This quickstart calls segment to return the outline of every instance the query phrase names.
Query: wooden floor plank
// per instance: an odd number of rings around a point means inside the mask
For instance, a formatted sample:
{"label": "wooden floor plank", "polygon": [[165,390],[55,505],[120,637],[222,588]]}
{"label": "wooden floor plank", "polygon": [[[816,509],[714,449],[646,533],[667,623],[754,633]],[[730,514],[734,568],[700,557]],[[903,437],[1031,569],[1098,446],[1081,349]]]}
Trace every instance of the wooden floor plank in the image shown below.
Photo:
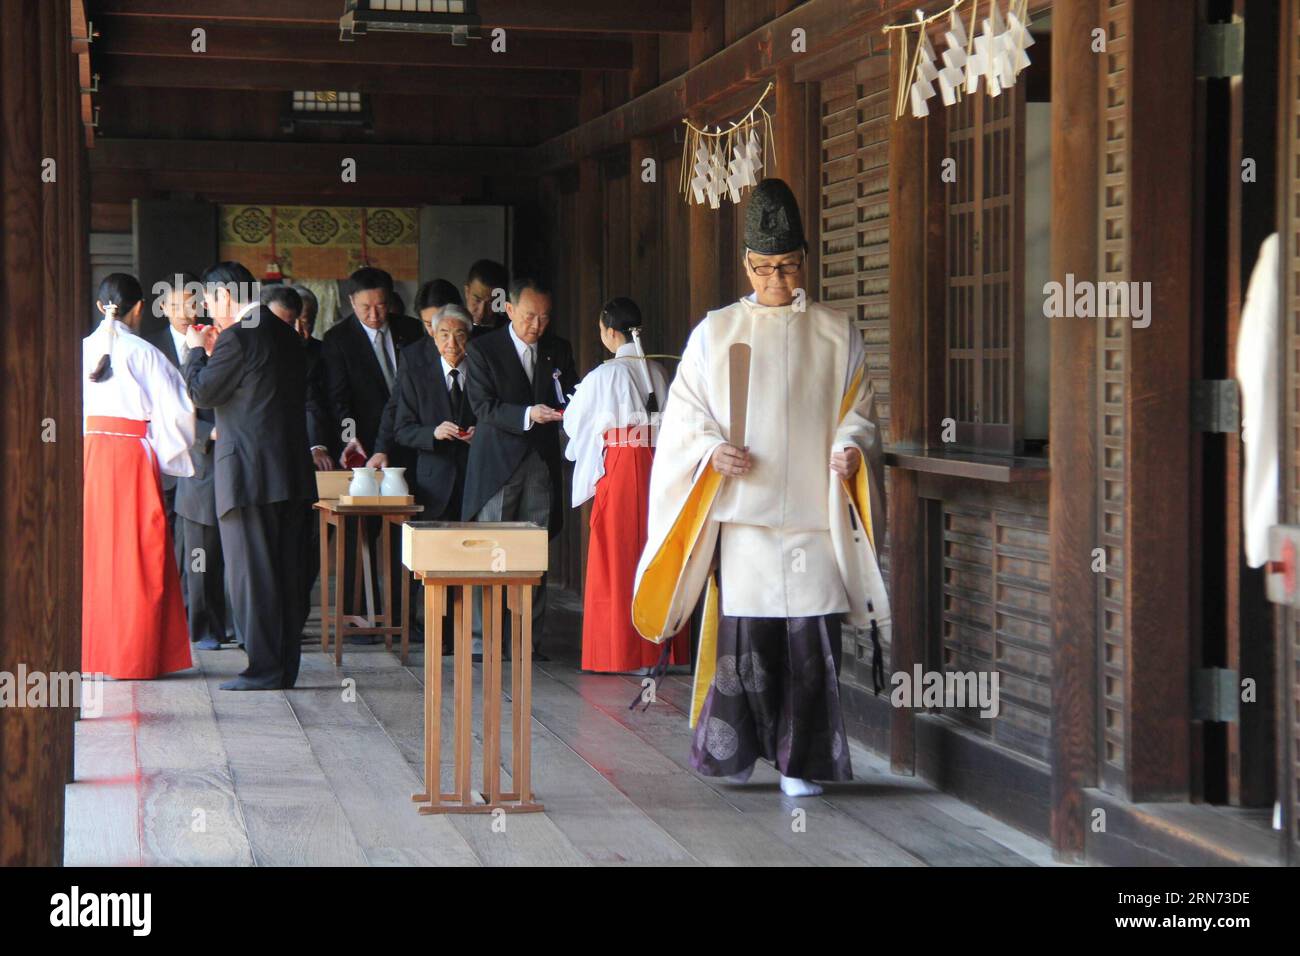
{"label": "wooden floor plank", "polygon": [[[1001,831],[1007,842],[996,840],[967,821],[955,819],[932,800],[942,794],[924,780],[891,774],[885,761],[859,745],[849,741],[856,779],[851,783],[831,784],[819,800],[853,819],[855,826],[866,826],[913,857],[930,865],[953,866],[1028,865],[1034,862],[1009,847],[1011,827]],[[689,709],[690,686],[680,678],[670,676],[657,688],[658,702],[684,717]],[[983,820],[992,824],[992,819],[971,808]],[[631,677],[626,682],[634,690]],[[768,768],[763,760],[759,767]]]}
{"label": "wooden floor plank", "polygon": [[[735,785],[698,775],[689,767],[689,735],[684,714],[658,703],[645,710],[627,708],[639,685],[634,677],[624,680],[614,676],[583,674],[552,662],[534,686],[554,684],[578,693],[580,707],[596,709],[621,725],[628,737],[620,742],[619,749],[647,765],[652,760],[642,752],[652,751],[663,768],[660,773],[681,775],[760,834],[772,853],[793,862],[811,862],[821,865],[912,866],[918,862],[914,856],[815,797],[796,800],[779,793],[777,773],[760,761],[749,784]],[[613,779],[620,787],[640,781],[638,777],[614,773]],[[635,799],[658,803],[667,797],[653,790]],[[695,852],[691,836],[683,834],[684,843]]]}
{"label": "wooden floor plank", "polygon": [[[851,743],[855,781],[830,785],[823,797],[794,800],[779,793],[777,772],[761,760],[749,784],[739,786],[695,774],[689,766],[689,675],[669,674],[656,687],[659,700],[646,711],[628,709],[641,679],[580,672],[581,604],[559,591],[548,612],[547,661],[534,664],[532,782],[545,814],[433,816],[419,815],[409,795],[423,788],[423,661],[418,644],[405,668],[383,646],[346,645],[342,668],[308,642],[298,688],[285,692],[232,693],[216,690],[217,683],[244,667],[246,657],[233,649],[199,653],[201,671],[155,681],[107,683],[103,717],[78,722],[76,782],[68,787],[65,861],[78,864],[441,865],[1027,865],[1052,863],[1049,847],[916,778],[893,776],[882,757]],[[504,674],[502,784],[509,787],[509,664]],[[476,685],[473,787],[481,786],[480,693]],[[451,727],[450,666],[444,667],[444,725]],[[444,745],[445,790],[450,788],[452,752]],[[356,698],[344,700],[345,680]]]}
{"label": "wooden floor plank", "polygon": [[[357,690],[391,739],[397,744],[410,766],[423,774],[423,687],[416,674],[422,672],[422,655],[412,655],[410,667],[404,667],[380,645],[355,647],[345,651],[342,674],[355,678]],[[484,814],[446,815],[447,820],[467,842],[475,855],[487,865],[585,865],[590,862],[546,814],[507,814],[503,821]],[[449,689],[444,695],[444,726],[450,727],[451,702]],[[481,764],[477,759],[473,765],[475,788],[481,781]],[[444,746],[443,765],[449,770],[452,758],[448,747]],[[449,683],[448,667],[443,670]],[[450,774],[443,774],[449,785]]]}
{"label": "wooden floor plank", "polygon": [[237,692],[220,691],[216,685],[246,666],[244,655],[228,650],[199,652],[253,854],[257,865],[365,865],[367,859],[282,691]]}
{"label": "wooden floor plank", "polygon": [[[596,864],[641,863],[650,865],[696,863],[693,855],[605,778],[599,770],[568,746],[539,715],[535,693],[532,731],[532,787],[546,807],[546,815],[586,859]],[[510,770],[512,703],[505,693],[502,708],[502,786],[512,785]],[[451,716],[450,668],[444,668],[444,723]],[[480,744],[478,729],[481,725],[481,695],[475,690],[475,746]],[[503,688],[511,687],[511,664],[503,665]],[[481,762],[477,753],[473,768],[475,781],[481,780]],[[422,661],[414,661],[410,669],[414,676],[422,675]],[[475,666],[475,678],[479,680],[481,668]],[[443,755],[449,766],[450,756],[445,749]]]}
{"label": "wooden floor plank", "polygon": [[418,816],[410,795],[421,788],[421,779],[380,724],[360,693],[346,700],[341,686],[333,686],[334,666],[322,654],[305,656],[298,688],[285,694],[369,862],[381,865],[418,865],[461,866],[481,864],[469,845],[445,817]]}
{"label": "wooden floor plank", "polygon": [[141,826],[145,862],[173,865],[251,865],[253,857],[207,685],[198,672],[186,672],[160,680],[135,684],[137,710],[148,717],[140,722],[137,737],[137,754],[144,781]]}

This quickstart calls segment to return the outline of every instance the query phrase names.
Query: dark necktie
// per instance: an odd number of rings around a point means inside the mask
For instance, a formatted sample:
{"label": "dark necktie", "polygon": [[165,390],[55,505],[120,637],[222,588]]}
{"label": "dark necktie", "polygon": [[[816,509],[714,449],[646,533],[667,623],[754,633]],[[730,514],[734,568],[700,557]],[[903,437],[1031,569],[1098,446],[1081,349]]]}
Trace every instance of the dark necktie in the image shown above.
{"label": "dark necktie", "polygon": [[450,398],[454,417],[457,424],[463,426],[463,390],[460,384],[460,374],[458,369],[453,368],[449,373],[451,377]]}

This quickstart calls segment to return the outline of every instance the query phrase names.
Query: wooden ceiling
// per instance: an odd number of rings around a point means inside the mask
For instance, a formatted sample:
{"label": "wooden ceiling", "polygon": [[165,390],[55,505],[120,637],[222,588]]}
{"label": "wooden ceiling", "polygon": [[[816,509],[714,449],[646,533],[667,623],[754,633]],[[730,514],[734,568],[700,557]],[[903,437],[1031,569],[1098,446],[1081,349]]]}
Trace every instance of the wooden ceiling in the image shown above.
{"label": "wooden ceiling", "polygon": [[[341,0],[86,0],[96,36],[91,48],[91,62],[104,87],[270,90],[345,88],[382,95],[457,95],[469,97],[578,98],[580,70],[626,72],[633,69],[633,37],[646,34],[687,35],[690,29],[690,0],[658,0],[654,3],[617,4],[602,0],[570,0],[562,4],[520,0],[481,0],[479,7],[484,38],[456,48],[446,36],[373,33],[348,43],[339,40],[338,20],[343,8]],[[488,36],[497,26],[507,30],[505,52],[493,52]],[[193,51],[194,30],[205,31],[206,52]]]}

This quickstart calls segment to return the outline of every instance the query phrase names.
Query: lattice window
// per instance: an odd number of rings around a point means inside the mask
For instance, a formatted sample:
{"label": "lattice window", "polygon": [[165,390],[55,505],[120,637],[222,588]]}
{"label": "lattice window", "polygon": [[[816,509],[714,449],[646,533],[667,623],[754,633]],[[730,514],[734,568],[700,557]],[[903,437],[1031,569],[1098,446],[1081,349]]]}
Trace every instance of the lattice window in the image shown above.
{"label": "lattice window", "polygon": [[998,97],[969,96],[947,110],[947,158],[954,160],[955,182],[949,184],[947,193],[945,339],[945,410],[956,421],[956,447],[999,452],[1016,452],[1023,428],[1023,301],[1024,103],[1022,87],[1017,86]]}
{"label": "lattice window", "polygon": [[1050,761],[1051,713],[1051,597],[1047,514],[1014,512],[979,505],[945,501],[942,506],[941,609],[943,668],[946,673],[999,674],[997,717],[982,715],[978,707],[945,710],[945,714],[1006,747],[1043,762]]}

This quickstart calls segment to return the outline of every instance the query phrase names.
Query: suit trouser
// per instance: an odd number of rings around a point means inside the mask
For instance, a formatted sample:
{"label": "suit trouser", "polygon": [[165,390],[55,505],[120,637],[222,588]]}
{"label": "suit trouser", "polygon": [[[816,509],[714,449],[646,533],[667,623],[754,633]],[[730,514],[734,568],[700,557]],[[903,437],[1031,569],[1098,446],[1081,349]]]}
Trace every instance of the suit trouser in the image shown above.
{"label": "suit trouser", "polygon": [[[227,610],[225,580],[225,567],[219,526],[207,525],[177,515],[178,524],[177,533],[183,544],[184,552],[187,557],[185,583],[187,594],[188,623],[190,640],[196,642],[208,637],[222,643],[225,639],[227,622]],[[196,549],[202,550],[202,571],[195,571]]]}
{"label": "suit trouser", "polygon": [[306,527],[309,506],[301,500],[234,508],[219,518],[220,535],[227,566],[227,580],[237,632],[243,638],[250,665],[239,675],[257,685],[269,688],[293,686],[299,673],[302,625],[306,618],[306,603],[301,579],[305,572],[310,539]]}
{"label": "suit trouser", "polygon": [[163,503],[174,554],[180,576],[183,596],[188,610],[189,596],[187,586],[188,563],[186,556],[188,552],[185,544],[181,517],[175,512],[175,502],[177,494],[177,488],[174,483],[171,488],[163,488]]}
{"label": "suit trouser", "polygon": [[[530,451],[501,488],[481,507],[473,520],[490,522],[507,521],[526,521],[548,528],[553,490],[549,470],[538,452]],[[532,641],[534,652],[541,649],[546,603],[546,576],[544,572],[540,585],[533,590]],[[476,647],[481,646],[482,627],[481,620],[481,588],[475,588],[473,627]]]}

